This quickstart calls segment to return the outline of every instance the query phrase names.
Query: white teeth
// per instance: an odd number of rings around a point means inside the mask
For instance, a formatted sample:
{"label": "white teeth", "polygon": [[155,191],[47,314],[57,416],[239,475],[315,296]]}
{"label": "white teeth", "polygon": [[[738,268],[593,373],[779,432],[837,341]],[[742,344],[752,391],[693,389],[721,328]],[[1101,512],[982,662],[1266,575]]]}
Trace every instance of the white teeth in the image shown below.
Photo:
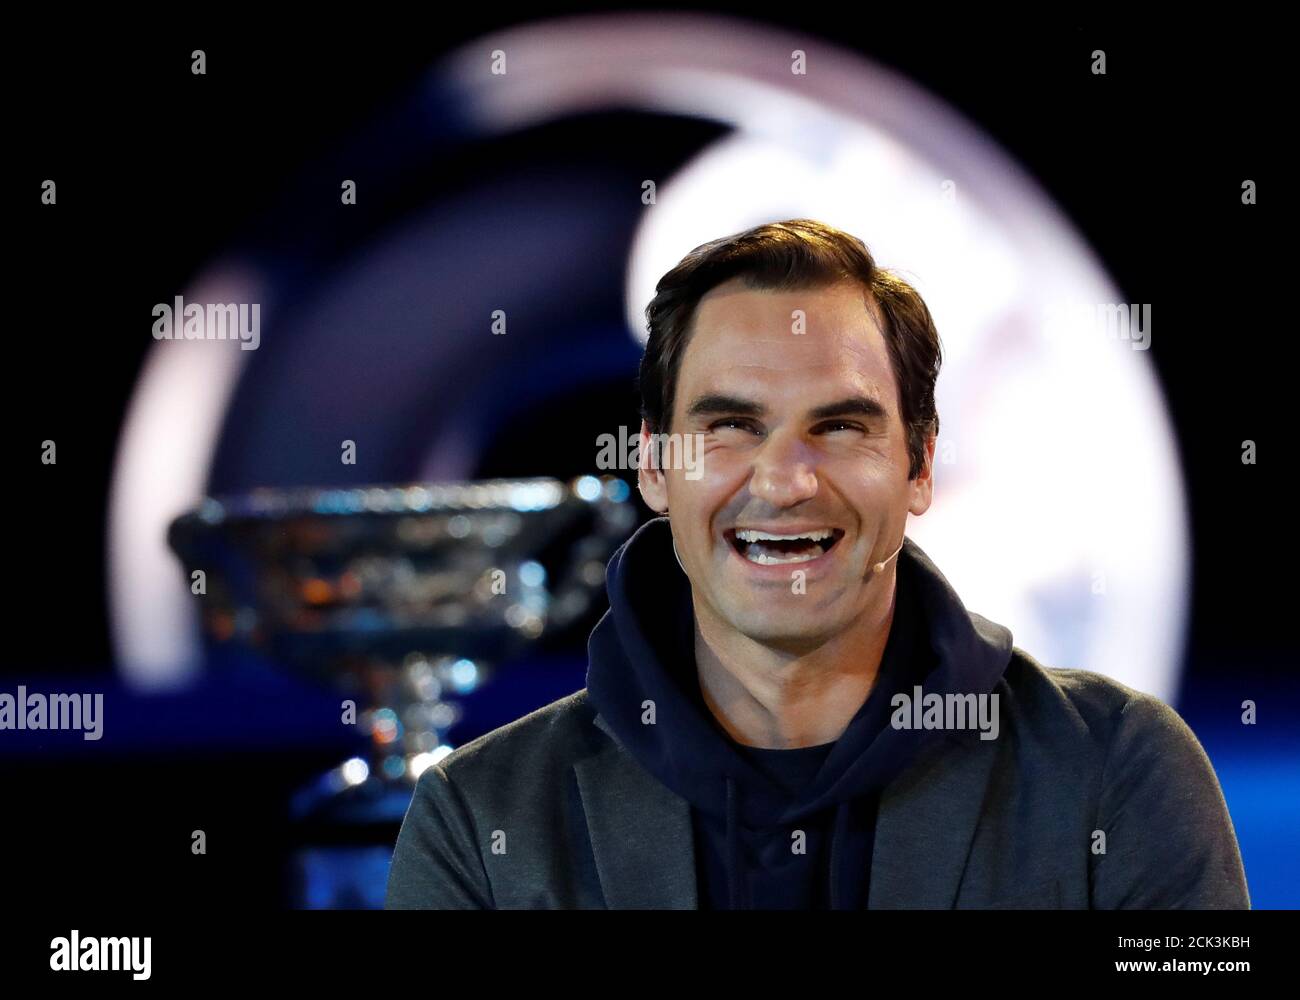
{"label": "white teeth", "polygon": [[[834,538],[834,529],[816,529],[807,533],[789,534],[776,534],[754,529],[737,529],[734,536],[741,543],[738,547],[743,557],[758,565],[774,565],[800,563],[817,559],[826,551],[818,542]],[[779,551],[775,546],[762,544],[771,541],[792,542],[806,541],[803,551],[787,553]]]}
{"label": "white teeth", "polygon": [[745,558],[752,562],[765,565],[772,564],[797,563],[817,559],[821,552],[817,552],[778,558],[763,553],[753,554],[746,553]]}
{"label": "white teeth", "polygon": [[823,529],[804,534],[785,535],[745,529],[736,531],[737,538],[746,542],[753,542],[765,540],[772,540],[787,541],[801,539],[808,539],[816,541],[830,537],[833,533],[831,529]]}

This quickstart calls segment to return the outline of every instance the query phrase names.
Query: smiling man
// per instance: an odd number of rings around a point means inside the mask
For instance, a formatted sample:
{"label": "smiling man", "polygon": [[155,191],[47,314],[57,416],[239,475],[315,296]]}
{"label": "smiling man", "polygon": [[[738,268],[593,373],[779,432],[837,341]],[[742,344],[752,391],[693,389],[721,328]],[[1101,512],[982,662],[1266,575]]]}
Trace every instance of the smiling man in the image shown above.
{"label": "smiling man", "polygon": [[[803,219],[768,225],[699,246],[663,277],[647,310],[650,337],[639,375],[643,407],[640,490],[657,517],[642,525],[611,559],[606,577],[610,608],[591,634],[586,688],[459,748],[421,776],[398,840],[388,883],[389,908],[687,908],[742,909],[1017,908],[1248,908],[1249,899],[1234,832],[1213,768],[1189,727],[1164,703],[1093,672],[1046,668],[1013,644],[1009,630],[967,609],[929,557],[906,536],[907,517],[924,515],[932,499],[940,341],[929,311],[911,286],[878,267],[863,242],[821,223]],[[654,445],[679,433],[699,442],[699,466],[691,476]]]}

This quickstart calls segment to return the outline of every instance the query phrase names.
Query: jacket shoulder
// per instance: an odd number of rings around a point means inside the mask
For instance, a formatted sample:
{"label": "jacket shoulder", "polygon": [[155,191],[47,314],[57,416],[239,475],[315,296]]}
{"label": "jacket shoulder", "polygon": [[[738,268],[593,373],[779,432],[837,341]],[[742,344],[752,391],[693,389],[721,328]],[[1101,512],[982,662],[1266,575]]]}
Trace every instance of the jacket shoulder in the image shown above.
{"label": "jacket shoulder", "polygon": [[590,753],[601,734],[594,725],[595,709],[589,699],[587,689],[583,689],[549,703],[461,745],[439,761],[438,765],[453,782],[472,780],[481,775],[500,781],[503,774],[516,772],[526,765],[527,770],[534,771],[539,767],[566,765]]}
{"label": "jacket shoulder", "polygon": [[1028,721],[1038,720],[1108,744],[1128,715],[1168,723],[1170,715],[1177,719],[1175,711],[1159,698],[1131,687],[1107,675],[1083,669],[1048,667],[1020,648],[1013,647],[1011,660],[1003,677],[1014,711]]}

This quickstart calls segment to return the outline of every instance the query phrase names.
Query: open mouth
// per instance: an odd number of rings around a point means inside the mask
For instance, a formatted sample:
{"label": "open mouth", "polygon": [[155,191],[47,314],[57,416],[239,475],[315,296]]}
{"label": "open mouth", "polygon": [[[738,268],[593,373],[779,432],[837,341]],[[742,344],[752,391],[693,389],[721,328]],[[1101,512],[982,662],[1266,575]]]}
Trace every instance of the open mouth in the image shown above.
{"label": "open mouth", "polygon": [[753,563],[761,565],[792,564],[814,560],[829,552],[844,534],[842,529],[828,528],[801,535],[780,535],[766,532],[731,528],[724,531],[724,537],[740,556]]}

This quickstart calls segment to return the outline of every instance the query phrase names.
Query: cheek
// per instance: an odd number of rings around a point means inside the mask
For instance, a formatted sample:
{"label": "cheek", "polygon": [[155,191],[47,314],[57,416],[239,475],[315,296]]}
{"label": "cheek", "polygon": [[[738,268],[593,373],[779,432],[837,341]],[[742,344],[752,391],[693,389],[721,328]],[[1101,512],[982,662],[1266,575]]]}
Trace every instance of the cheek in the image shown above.
{"label": "cheek", "polygon": [[894,474],[883,470],[869,459],[858,456],[850,459],[825,464],[821,470],[822,482],[850,501],[856,503],[860,502],[865,506],[881,503],[892,494]]}
{"label": "cheek", "polygon": [[706,456],[701,456],[693,468],[684,468],[671,471],[673,497],[680,497],[683,508],[689,507],[705,518],[713,517],[736,493],[744,484],[748,474],[746,465],[722,450]]}
{"label": "cheek", "polygon": [[743,451],[714,440],[705,444],[698,452],[700,469],[704,479],[724,479],[740,474],[749,467],[750,462]]}

